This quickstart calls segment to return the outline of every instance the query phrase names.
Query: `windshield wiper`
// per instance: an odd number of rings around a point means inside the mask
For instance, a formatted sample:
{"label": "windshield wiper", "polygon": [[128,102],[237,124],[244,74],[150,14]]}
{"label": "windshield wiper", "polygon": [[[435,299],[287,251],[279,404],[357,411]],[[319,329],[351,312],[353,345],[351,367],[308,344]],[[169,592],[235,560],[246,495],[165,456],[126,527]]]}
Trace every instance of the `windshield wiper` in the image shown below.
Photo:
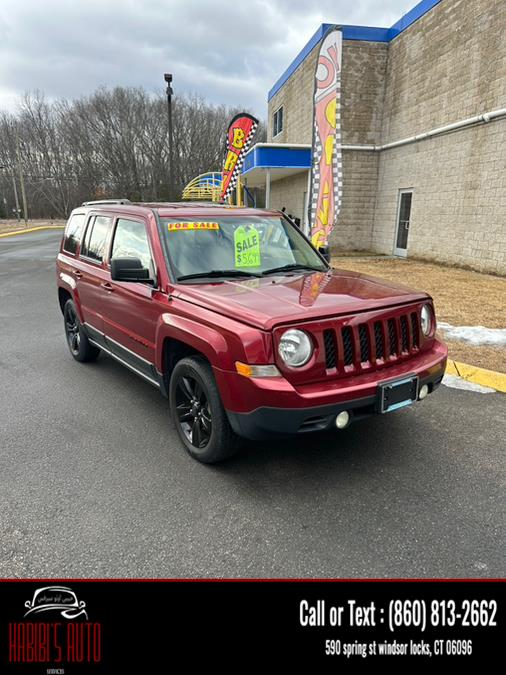
{"label": "windshield wiper", "polygon": [[265,270],[262,274],[267,275],[273,273],[286,271],[297,270],[307,270],[311,271],[320,272],[327,271],[328,268],[319,268],[302,264],[292,263],[286,265]]}
{"label": "windshield wiper", "polygon": [[179,276],[176,280],[181,281],[192,279],[206,278],[227,277],[260,277],[263,275],[256,273],[252,272],[248,272],[243,270],[231,269],[233,270],[213,270],[206,272],[197,273]]}

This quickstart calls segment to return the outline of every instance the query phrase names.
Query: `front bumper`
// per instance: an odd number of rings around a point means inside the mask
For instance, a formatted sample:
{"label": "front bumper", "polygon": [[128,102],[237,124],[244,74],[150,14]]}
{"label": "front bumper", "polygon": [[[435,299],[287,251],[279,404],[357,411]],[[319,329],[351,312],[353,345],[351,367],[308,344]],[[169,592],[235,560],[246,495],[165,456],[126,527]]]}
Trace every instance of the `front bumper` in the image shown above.
{"label": "front bumper", "polygon": [[[235,433],[242,437],[254,440],[289,437],[296,434],[335,429],[335,420],[337,415],[345,409],[350,413],[350,423],[357,421],[378,412],[378,395],[367,397],[329,405],[307,408],[288,408],[262,407],[248,413],[239,413],[226,411],[230,423]],[[444,375],[444,371],[439,373],[419,380],[419,387],[428,384],[430,394],[439,386]]]}
{"label": "front bumper", "polygon": [[[241,408],[241,393],[235,386],[233,401],[223,400],[231,427],[240,436],[254,440],[292,435],[335,428],[335,419],[338,413],[344,410],[349,411],[353,422],[378,412],[378,384],[387,380],[397,379],[409,374],[418,375],[420,388],[426,383],[431,394],[442,381],[446,365],[447,349],[443,343],[434,340],[433,348],[397,366],[337,381],[295,389],[284,378],[266,379],[250,379],[239,376],[248,394],[246,398],[249,405],[245,410]],[[219,387],[223,393],[223,387],[218,376]]]}

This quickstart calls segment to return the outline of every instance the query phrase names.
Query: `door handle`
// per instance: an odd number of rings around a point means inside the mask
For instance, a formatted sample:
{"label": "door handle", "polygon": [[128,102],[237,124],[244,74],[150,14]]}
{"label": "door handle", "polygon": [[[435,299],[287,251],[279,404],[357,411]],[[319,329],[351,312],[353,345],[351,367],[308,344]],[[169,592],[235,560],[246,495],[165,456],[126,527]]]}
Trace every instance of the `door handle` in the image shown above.
{"label": "door handle", "polygon": [[73,270],[73,272],[74,276],[78,278],[78,279],[82,278],[83,275],[81,271],[77,270]]}
{"label": "door handle", "polygon": [[104,282],[99,285],[102,287],[102,288],[110,292],[112,292],[114,289],[112,285],[108,282]]}

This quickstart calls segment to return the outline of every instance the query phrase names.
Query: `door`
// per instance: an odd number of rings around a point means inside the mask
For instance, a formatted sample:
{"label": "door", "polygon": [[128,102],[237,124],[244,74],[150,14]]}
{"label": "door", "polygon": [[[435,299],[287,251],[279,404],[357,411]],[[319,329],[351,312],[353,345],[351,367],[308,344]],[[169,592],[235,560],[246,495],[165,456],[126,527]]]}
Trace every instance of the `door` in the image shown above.
{"label": "door", "polygon": [[108,245],[112,223],[112,217],[97,215],[92,215],[88,221],[84,237],[80,246],[79,259],[75,261],[75,269],[73,273],[76,279],[76,288],[85,324],[90,337],[99,344],[103,346],[103,311],[102,300],[104,292],[104,285],[108,280],[108,274],[104,264],[105,256]]}
{"label": "door", "polygon": [[158,304],[154,296],[156,292],[152,284],[141,282],[127,282],[113,281],[110,276],[110,259],[116,257],[135,257],[141,260],[142,266],[150,270],[150,277],[155,280],[157,277],[145,222],[128,216],[117,219],[112,238],[110,258],[107,265],[109,286],[103,297],[104,332],[109,349],[127,365],[149,379],[153,379],[154,373],[156,332],[157,323],[160,313]]}
{"label": "door", "polygon": [[396,237],[394,245],[394,254],[403,257],[407,257],[407,252],[412,200],[413,190],[399,190],[399,197],[397,215],[397,222]]}

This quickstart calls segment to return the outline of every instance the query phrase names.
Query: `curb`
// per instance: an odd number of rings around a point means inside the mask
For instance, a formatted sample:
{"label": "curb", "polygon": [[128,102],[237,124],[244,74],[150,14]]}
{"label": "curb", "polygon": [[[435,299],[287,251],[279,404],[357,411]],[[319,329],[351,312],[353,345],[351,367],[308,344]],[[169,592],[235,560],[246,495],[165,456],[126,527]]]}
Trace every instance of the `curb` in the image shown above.
{"label": "curb", "polygon": [[459,376],[465,380],[488,387],[492,388],[500,392],[506,393],[506,374],[477,367],[448,359],[445,373]]}
{"label": "curb", "polygon": [[0,238],[8,237],[11,236],[15,236],[36,231],[43,230],[63,229],[66,227],[63,225],[49,225],[47,226],[39,226],[35,227],[27,228],[23,230],[8,232],[4,233],[0,233]]}

